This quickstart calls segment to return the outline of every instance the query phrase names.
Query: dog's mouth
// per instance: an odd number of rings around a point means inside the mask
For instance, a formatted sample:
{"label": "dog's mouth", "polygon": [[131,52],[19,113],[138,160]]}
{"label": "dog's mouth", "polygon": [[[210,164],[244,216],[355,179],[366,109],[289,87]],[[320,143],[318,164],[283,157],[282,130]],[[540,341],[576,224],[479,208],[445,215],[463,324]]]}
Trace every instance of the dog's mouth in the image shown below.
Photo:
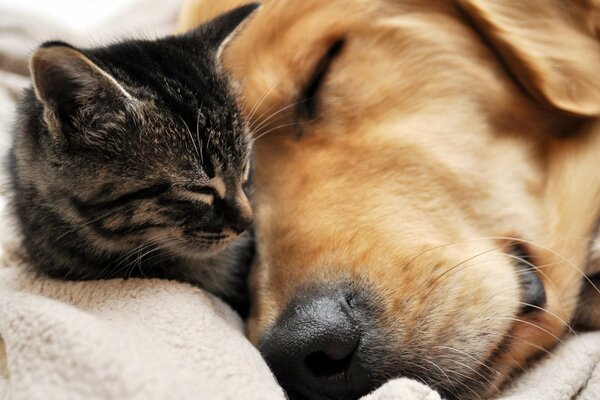
{"label": "dog's mouth", "polygon": [[[485,398],[496,395],[504,382],[513,371],[513,367],[507,365],[506,360],[507,358],[514,362],[510,355],[513,350],[513,345],[522,341],[537,347],[534,343],[529,342],[518,335],[518,328],[520,324],[537,329],[545,330],[535,324],[540,315],[546,311],[544,308],[547,300],[545,287],[540,276],[540,271],[526,241],[517,241],[510,243],[505,253],[511,258],[520,284],[521,298],[519,302],[520,307],[512,323],[503,336],[496,342],[490,345],[489,355],[482,361],[477,361],[472,368],[473,373],[472,377],[461,383],[465,390],[457,392],[455,387],[451,390],[434,382],[429,384],[437,388],[447,399],[476,399]],[[517,362],[517,366],[522,367]]]}
{"label": "dog's mouth", "polygon": [[[421,326],[408,333],[409,329],[389,321],[383,321],[385,299],[378,297],[378,291],[363,282],[359,284],[346,281],[303,287],[284,309],[275,323],[263,336],[258,346],[264,357],[291,399],[325,399],[348,400],[358,399],[393,378],[406,377],[420,381],[435,389],[448,399],[476,399],[495,392],[510,372],[504,361],[518,339],[515,327],[519,324],[534,324],[536,319],[544,310],[546,293],[533,257],[524,240],[507,244],[504,251],[511,260],[520,285],[521,298],[516,314],[506,314],[505,318],[514,321],[493,332],[481,332],[473,334],[462,343],[453,339],[461,334],[459,328],[442,336],[427,333],[429,328]],[[471,350],[470,343],[478,339],[477,350]]]}

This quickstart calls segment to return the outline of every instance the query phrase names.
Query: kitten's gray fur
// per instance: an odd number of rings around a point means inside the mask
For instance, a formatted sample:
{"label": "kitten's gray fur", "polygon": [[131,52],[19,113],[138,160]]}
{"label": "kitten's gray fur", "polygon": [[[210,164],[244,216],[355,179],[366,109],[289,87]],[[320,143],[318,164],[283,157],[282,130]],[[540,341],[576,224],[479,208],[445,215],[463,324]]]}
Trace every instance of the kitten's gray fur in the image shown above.
{"label": "kitten's gray fur", "polygon": [[50,42],[41,46],[30,59],[33,87],[27,90],[22,101],[10,159],[14,208],[28,258],[37,271],[62,279],[91,279],[139,276],[167,278],[193,283],[234,303],[240,303],[245,292],[245,274],[253,252],[252,235],[243,232],[251,225],[252,213],[247,195],[250,157],[250,140],[247,127],[239,112],[235,94],[217,59],[220,46],[258,6],[253,4],[232,11],[187,34],[155,40],[133,40],[94,49],[78,49],[61,42]]}

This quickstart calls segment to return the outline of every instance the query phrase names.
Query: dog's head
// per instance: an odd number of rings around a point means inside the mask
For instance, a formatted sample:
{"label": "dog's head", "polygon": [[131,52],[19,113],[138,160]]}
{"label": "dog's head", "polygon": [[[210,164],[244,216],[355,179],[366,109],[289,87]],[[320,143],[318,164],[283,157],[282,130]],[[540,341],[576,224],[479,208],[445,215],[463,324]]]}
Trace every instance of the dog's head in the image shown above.
{"label": "dog's head", "polygon": [[580,122],[600,111],[600,54],[593,30],[594,22],[583,1],[568,7],[562,1],[505,3],[478,1],[275,0],[267,3],[225,53],[225,62],[239,80],[253,127],[257,132],[255,190],[258,249],[251,285],[254,297],[248,332],[292,398],[355,399],[393,376],[408,376],[426,382],[451,398],[473,398],[489,395],[530,357],[558,342],[574,312],[587,244],[582,238],[590,234],[599,198],[586,192],[599,186],[599,173],[579,170],[598,161],[586,154],[594,135],[583,132],[575,139],[556,139],[576,129],[584,130]]}

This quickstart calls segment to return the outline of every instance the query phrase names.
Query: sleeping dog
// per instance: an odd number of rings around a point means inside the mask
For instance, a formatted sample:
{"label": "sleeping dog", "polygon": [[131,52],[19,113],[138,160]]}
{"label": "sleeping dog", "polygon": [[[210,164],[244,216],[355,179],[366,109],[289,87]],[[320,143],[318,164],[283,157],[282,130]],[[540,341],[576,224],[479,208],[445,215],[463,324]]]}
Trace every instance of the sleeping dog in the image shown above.
{"label": "sleeping dog", "polygon": [[[599,328],[600,293],[594,280],[593,238],[600,210],[600,77],[599,8],[593,0],[538,0],[514,2],[490,0],[270,0],[224,53],[225,65],[239,82],[255,132],[256,161],[255,184],[257,256],[250,282],[254,300],[247,331],[292,399],[355,399],[393,377],[404,376],[424,381],[450,399],[490,398],[497,394],[503,384],[535,357],[556,345],[575,323]],[[243,1],[190,0],[182,12],[181,29],[186,29]]]}

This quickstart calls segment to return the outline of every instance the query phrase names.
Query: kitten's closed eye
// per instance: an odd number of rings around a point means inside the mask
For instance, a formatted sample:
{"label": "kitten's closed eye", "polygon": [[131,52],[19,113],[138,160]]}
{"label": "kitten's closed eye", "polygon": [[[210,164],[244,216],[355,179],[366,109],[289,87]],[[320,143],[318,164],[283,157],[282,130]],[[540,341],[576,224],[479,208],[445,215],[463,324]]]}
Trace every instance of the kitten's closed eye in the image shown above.
{"label": "kitten's closed eye", "polygon": [[199,194],[214,196],[218,195],[214,187],[210,186],[187,186],[186,189],[187,190],[194,193]]}

